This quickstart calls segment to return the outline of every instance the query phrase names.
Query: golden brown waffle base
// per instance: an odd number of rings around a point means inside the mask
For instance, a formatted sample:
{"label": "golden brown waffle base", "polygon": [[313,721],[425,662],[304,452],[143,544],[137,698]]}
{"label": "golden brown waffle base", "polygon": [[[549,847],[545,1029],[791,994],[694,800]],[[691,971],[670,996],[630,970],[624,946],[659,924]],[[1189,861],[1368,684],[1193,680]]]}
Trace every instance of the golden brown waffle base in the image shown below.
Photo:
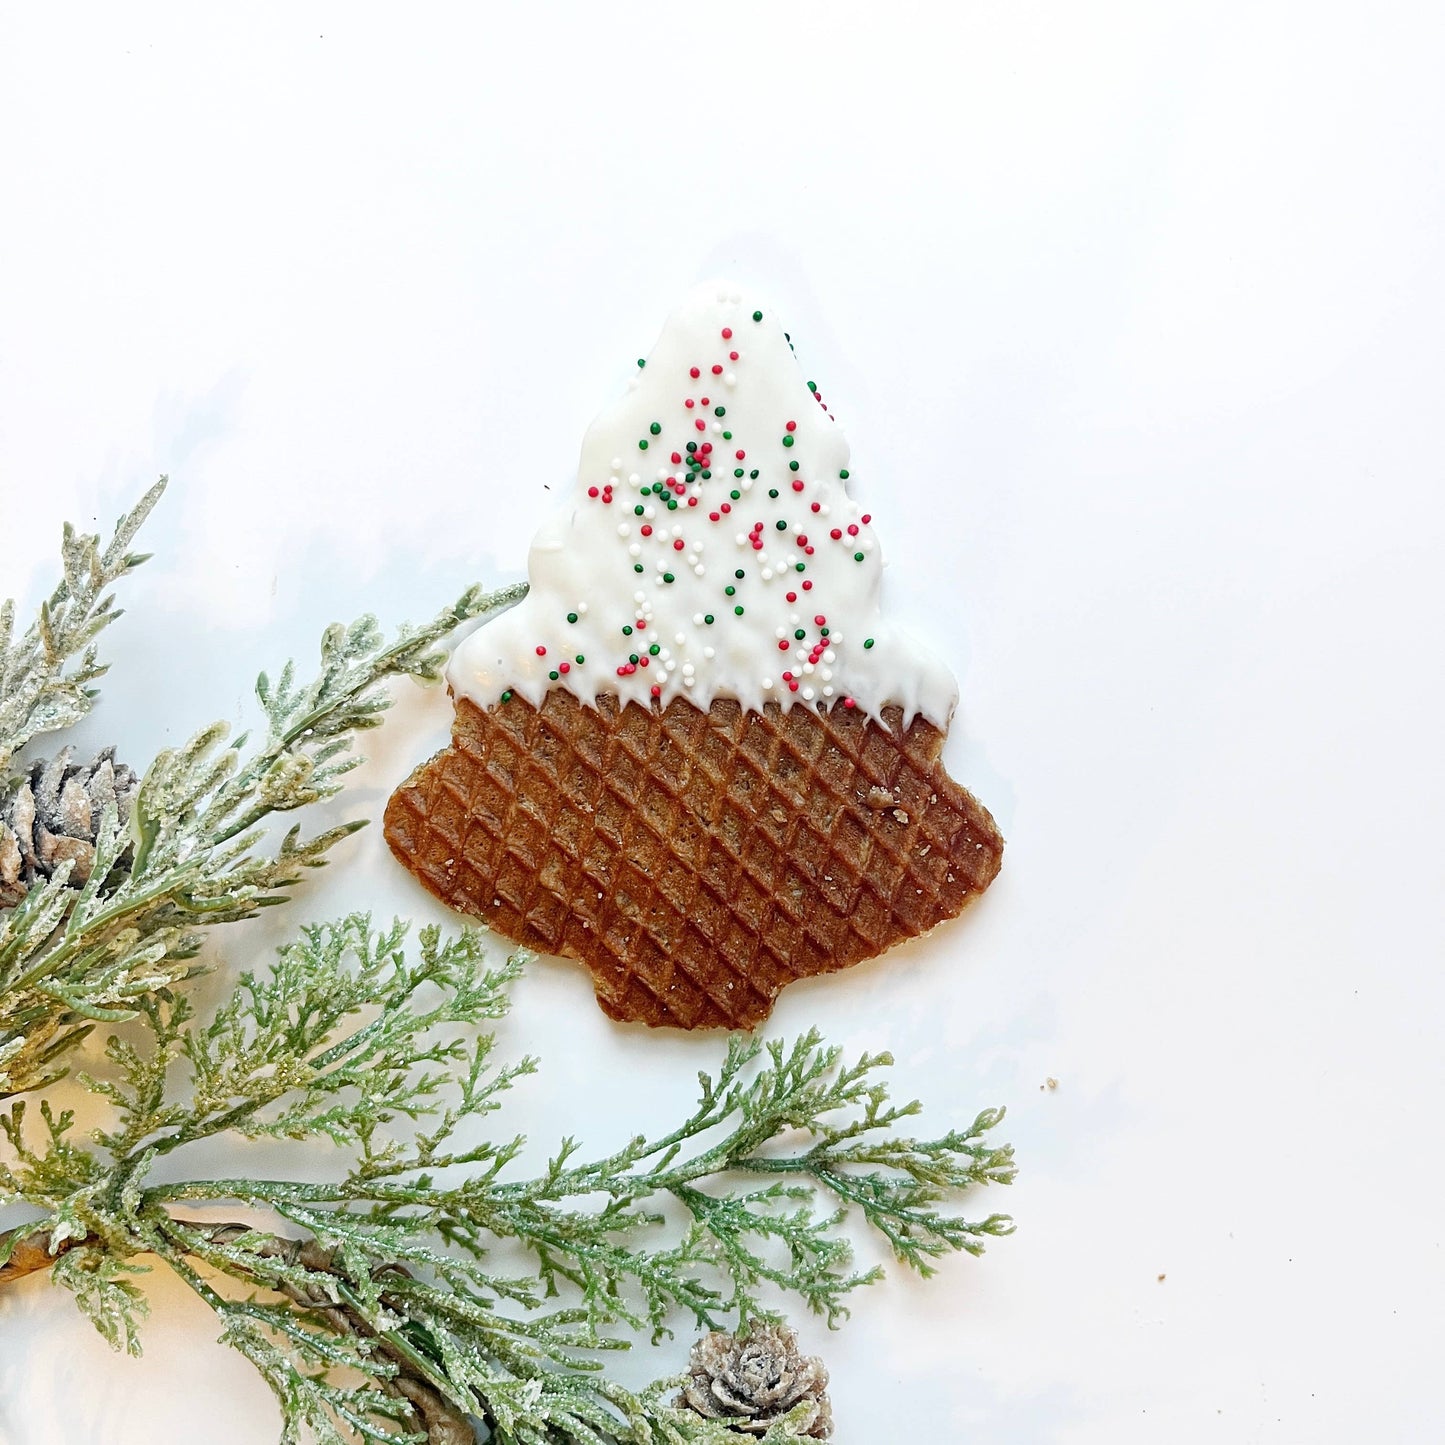
{"label": "golden brown waffle base", "polygon": [[886,715],[892,732],[853,709],[744,712],[733,702],[717,700],[706,713],[679,699],[656,711],[603,698],[595,709],[554,688],[537,710],[518,696],[486,712],[464,698],[457,703],[452,745],[418,769],[391,797],[385,813],[385,838],[396,855],[434,895],[529,948],[577,959],[590,970],[602,1009],[615,1019],[689,1028],[751,1028],[766,1016],[779,991],[792,980],[845,968],[954,916],[998,874],[1003,841],[984,807],[948,777],[939,759],[944,734],[920,718],[903,730],[898,710]]}

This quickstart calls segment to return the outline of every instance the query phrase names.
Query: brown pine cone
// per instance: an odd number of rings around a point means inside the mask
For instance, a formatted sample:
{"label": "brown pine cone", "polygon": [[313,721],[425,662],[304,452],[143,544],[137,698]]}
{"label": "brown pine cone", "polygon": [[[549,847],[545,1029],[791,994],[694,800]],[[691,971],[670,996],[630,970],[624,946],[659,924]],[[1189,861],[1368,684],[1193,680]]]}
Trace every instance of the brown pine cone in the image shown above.
{"label": "brown pine cone", "polygon": [[86,765],[73,764],[69,747],[52,759],[36,761],[29,772],[0,797],[0,908],[15,906],[26,897],[31,887],[50,878],[65,860],[72,863],[68,884],[80,888],[89,878],[95,861],[95,842],[105,806],[114,803],[120,823],[126,822],[139,779],[129,767],[114,762],[114,748],[105,749]]}
{"label": "brown pine cone", "polygon": [[742,1337],[713,1331],[694,1344],[689,1363],[689,1376],[676,1403],[679,1408],[689,1408],[707,1419],[723,1422],[739,1433],[762,1437],[771,1425],[805,1400],[814,1408],[800,1433],[804,1438],[829,1439],[832,1433],[832,1412],[826,1392],[828,1374],[820,1359],[799,1354],[795,1333],[785,1325],[755,1325]]}

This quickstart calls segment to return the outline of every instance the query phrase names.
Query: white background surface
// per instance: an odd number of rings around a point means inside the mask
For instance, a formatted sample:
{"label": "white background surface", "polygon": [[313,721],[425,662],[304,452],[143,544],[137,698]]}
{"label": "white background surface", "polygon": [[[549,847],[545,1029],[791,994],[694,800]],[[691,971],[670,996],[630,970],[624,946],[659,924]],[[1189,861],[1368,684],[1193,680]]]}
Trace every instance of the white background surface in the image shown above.
{"label": "white background surface", "polygon": [[[230,20],[150,7],[6,7],[0,26],[0,591],[34,602],[50,584],[60,519],[107,526],[159,471],[174,478],[107,648],[116,666],[84,738],[138,762],[217,715],[248,725],[254,672],[313,649],[323,624],[373,609],[388,623],[429,614],[469,581],[517,578],[534,521],[570,478],[582,431],[694,280],[728,273],[770,296],[843,423],[890,562],[888,601],[950,659],[963,688],[947,757],[1010,837],[1002,878],[966,919],[873,965],[785,993],[773,1026],[896,1051],[896,1089],[923,1097],[939,1129],[1002,1102],[1022,1171],[1006,1205],[1020,1231],[926,1285],[892,1275],[838,1335],[803,1325],[832,1368],[841,1442],[915,1438],[1034,1445],[1427,1440],[1445,1428],[1436,1371],[1441,1322],[1441,663],[1442,117],[1440,9],[1426,4],[964,4],[236,7]],[[143,1363],[113,1357],[65,1299],[36,1280],[0,1300],[0,1439],[11,1445],[270,1442],[276,1415],[260,1380],[215,1343],[212,1319],[159,1282]],[[568,1130],[603,1146],[676,1112],[718,1043],[616,1029],[596,1011],[581,971],[548,961],[524,979],[507,1039],[545,1062],[508,1117],[544,1145]],[[368,830],[289,909],[229,938],[227,968],[261,957],[295,922],[359,905],[439,917]],[[408,688],[339,814],[375,816],[389,787],[446,735],[446,698]],[[676,1367],[687,1330],[639,1373]]]}

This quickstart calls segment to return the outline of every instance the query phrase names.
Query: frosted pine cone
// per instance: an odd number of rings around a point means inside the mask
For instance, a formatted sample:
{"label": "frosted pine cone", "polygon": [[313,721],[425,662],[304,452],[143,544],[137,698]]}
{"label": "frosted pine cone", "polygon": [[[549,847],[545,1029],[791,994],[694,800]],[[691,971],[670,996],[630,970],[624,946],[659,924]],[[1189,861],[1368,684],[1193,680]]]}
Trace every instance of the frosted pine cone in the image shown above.
{"label": "frosted pine cone", "polygon": [[762,1437],[769,1427],[801,1403],[808,1402],[813,1408],[799,1432],[803,1438],[828,1439],[832,1433],[831,1407],[826,1392],[828,1374],[820,1359],[799,1354],[795,1332],[783,1325],[756,1325],[743,1337],[714,1331],[695,1343],[689,1361],[689,1376],[676,1403],[681,1408],[690,1408],[705,1418],[724,1422],[738,1432]]}
{"label": "frosted pine cone", "polygon": [[38,760],[21,780],[0,798],[0,907],[12,907],[24,899],[32,886],[51,877],[65,860],[72,864],[68,882],[77,888],[89,879],[95,861],[95,843],[105,807],[114,803],[120,823],[125,823],[139,779],[129,767],[114,762],[114,748],[105,749],[86,765],[73,764],[69,747],[50,760]]}

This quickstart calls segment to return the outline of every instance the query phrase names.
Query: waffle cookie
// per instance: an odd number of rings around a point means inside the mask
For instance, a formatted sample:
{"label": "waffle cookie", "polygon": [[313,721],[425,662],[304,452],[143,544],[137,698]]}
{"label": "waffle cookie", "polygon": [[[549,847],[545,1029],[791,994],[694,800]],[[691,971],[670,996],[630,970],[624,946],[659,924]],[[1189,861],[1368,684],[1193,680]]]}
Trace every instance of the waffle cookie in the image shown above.
{"label": "waffle cookie", "polygon": [[[986,810],[944,773],[939,754],[958,697],[951,671],[881,609],[882,554],[871,514],[854,497],[849,448],[816,383],[803,379],[788,335],[768,308],[726,284],[699,287],[673,315],[623,395],[587,431],[575,485],[535,534],[528,559],[529,593],[516,607],[485,622],[459,645],[446,670],[456,709],[452,746],[417,770],[390,800],[384,828],[394,853],[435,895],[527,946],[584,962],[608,1015],[657,1025],[751,1028],[790,980],[845,968],[956,915],[998,872],[1002,842]],[[910,505],[926,507],[928,492],[914,488]]]}
{"label": "waffle cookie", "polygon": [[885,708],[881,722],[852,707],[745,710],[732,700],[716,699],[704,713],[682,697],[650,708],[605,697],[592,706],[554,688],[535,707],[518,695],[487,709],[458,698],[452,745],[419,768],[389,799],[384,836],[398,859],[438,898],[530,948],[575,959],[589,969],[601,1008],[614,1019],[688,1028],[751,1028],[764,1018],[787,982],[857,964],[956,915],[999,871],[1003,842],[987,810],[947,775],[939,759],[944,733],[919,716],[904,728],[899,708]]}

